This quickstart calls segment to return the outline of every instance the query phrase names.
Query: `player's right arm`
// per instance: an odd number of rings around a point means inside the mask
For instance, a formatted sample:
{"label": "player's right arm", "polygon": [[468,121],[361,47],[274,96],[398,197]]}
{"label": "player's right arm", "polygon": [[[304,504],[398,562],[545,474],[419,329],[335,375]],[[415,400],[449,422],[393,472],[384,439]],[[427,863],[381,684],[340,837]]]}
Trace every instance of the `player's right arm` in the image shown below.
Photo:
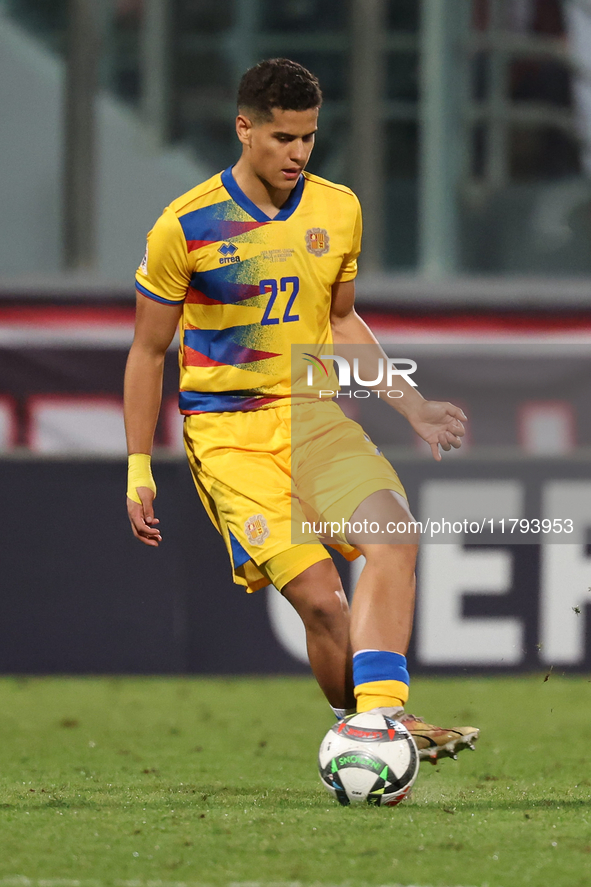
{"label": "player's right arm", "polygon": [[183,304],[190,278],[187,245],[180,223],[172,207],[167,207],[150,232],[144,259],[136,275],[137,301],[135,333],[126,368],[124,390],[124,410],[129,459],[127,509],[134,536],[149,546],[158,546],[161,539],[153,509],[153,502],[156,492],[150,464],[154,433],[161,403],[163,370],[166,352],[173,338],[182,313]]}
{"label": "player's right arm", "polygon": [[160,532],[156,527],[158,520],[154,518],[153,501],[155,493],[148,459],[133,459],[138,454],[151,456],[154,433],[161,404],[163,369],[166,352],[174,336],[182,311],[182,304],[161,304],[138,293],[134,339],[127,361],[124,385],[124,412],[128,451],[135,474],[135,480],[141,484],[143,472],[147,472],[145,476],[146,485],[137,485],[131,480],[140,502],[127,496],[127,510],[134,535],[147,545],[157,546],[161,540]]}

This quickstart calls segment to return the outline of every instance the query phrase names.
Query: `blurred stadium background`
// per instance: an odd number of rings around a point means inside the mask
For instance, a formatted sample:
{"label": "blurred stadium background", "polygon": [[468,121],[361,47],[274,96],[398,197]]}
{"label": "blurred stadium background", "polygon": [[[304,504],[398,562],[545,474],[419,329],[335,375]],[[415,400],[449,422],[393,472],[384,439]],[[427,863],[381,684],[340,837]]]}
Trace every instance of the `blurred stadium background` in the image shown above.
{"label": "blurred stadium background", "polygon": [[[298,673],[307,670],[301,628],[273,589],[248,597],[232,585],[223,547],[199,506],[183,459],[176,402],[176,356],[171,348],[157,439],[156,474],[165,544],[155,553],[133,541],[124,512],[125,454],[121,396],[123,368],[133,329],[133,274],[142,257],[146,233],[166,203],[237,158],[233,100],[240,74],[261,58],[285,55],[317,73],[326,97],[310,171],[354,187],[363,202],[365,229],[358,290],[359,309],[391,352],[418,360],[418,380],[425,395],[458,402],[472,419],[465,449],[437,466],[389,414],[359,414],[377,443],[386,447],[409,491],[417,517],[431,503],[497,498],[498,515],[578,519],[591,528],[591,0],[186,0],[0,0],[0,164],[3,214],[0,218],[0,484],[3,506],[3,540],[0,552],[0,671],[10,673],[93,672]],[[583,531],[563,545],[426,545],[421,556],[416,629],[410,656],[415,672],[591,668],[591,538]],[[342,564],[344,582],[350,591],[356,577]]]}

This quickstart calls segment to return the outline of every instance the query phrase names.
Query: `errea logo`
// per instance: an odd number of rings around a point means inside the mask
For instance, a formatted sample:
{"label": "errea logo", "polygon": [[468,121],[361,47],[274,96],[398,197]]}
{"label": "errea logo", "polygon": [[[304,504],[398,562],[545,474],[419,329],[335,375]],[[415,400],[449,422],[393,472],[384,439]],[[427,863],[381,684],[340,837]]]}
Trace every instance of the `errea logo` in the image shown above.
{"label": "errea logo", "polygon": [[238,247],[231,243],[225,242],[218,248],[218,252],[224,257],[219,260],[220,264],[236,263],[241,261],[240,257],[235,255],[238,251]]}

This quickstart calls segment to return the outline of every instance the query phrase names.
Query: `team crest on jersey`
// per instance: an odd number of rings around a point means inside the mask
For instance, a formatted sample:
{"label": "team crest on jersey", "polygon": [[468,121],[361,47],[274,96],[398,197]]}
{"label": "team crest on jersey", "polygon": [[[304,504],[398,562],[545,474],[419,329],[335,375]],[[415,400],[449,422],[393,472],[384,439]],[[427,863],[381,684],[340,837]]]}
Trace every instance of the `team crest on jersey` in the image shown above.
{"label": "team crest on jersey", "polygon": [[316,256],[321,256],[325,254],[329,251],[330,241],[329,235],[325,229],[317,228],[309,229],[308,230],[305,235],[307,251]]}
{"label": "team crest on jersey", "polygon": [[254,545],[262,545],[271,533],[266,520],[262,514],[258,514],[246,519],[244,526],[246,535],[250,543]]}

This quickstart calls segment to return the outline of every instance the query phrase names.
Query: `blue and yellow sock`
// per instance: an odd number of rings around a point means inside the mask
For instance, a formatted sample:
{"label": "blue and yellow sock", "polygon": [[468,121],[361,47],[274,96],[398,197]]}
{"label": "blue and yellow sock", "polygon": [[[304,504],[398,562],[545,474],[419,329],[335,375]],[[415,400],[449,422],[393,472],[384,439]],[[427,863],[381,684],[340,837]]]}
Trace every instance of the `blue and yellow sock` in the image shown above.
{"label": "blue and yellow sock", "polygon": [[403,707],[409,696],[409,676],[406,665],[406,659],[404,655],[395,652],[376,650],[362,650],[354,654],[353,665],[354,692],[357,700],[357,712],[365,712],[377,707]]}

